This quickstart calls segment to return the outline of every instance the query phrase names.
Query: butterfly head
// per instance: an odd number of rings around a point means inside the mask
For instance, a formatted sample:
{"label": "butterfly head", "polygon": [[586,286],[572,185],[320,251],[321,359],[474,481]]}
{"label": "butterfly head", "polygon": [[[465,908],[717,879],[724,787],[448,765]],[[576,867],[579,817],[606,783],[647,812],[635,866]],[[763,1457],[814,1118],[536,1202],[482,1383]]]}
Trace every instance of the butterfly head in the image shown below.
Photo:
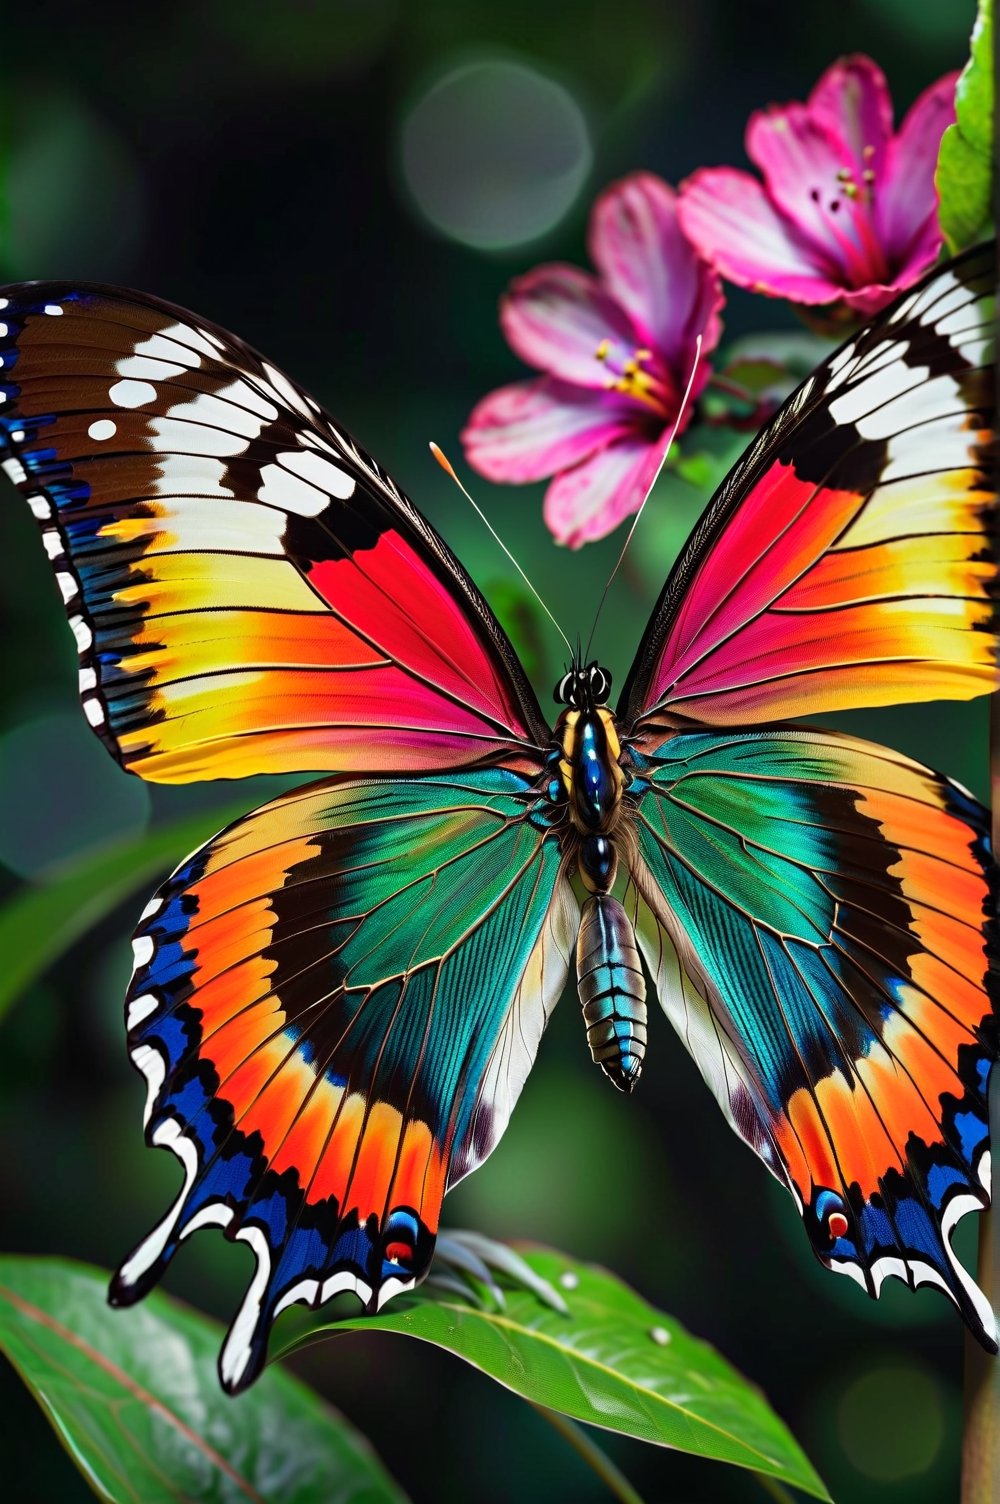
{"label": "butterfly head", "polygon": [[554,695],[556,702],[578,710],[591,710],[606,704],[611,690],[612,680],[610,672],[599,665],[595,660],[584,666],[575,663],[556,685]]}

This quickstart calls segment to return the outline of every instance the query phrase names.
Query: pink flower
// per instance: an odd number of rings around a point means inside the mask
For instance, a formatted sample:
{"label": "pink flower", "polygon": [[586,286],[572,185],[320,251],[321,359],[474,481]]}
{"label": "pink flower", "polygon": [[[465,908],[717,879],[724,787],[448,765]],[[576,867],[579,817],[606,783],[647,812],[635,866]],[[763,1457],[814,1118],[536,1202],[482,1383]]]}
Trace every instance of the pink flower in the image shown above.
{"label": "pink flower", "polygon": [[495,390],[476,406],[461,437],[469,464],[492,481],[523,483],[555,476],[545,496],[544,519],[558,542],[574,547],[604,536],[637,510],[656,472],[694,363],[696,336],[703,336],[702,357],[692,390],[694,398],[711,374],[705,355],[719,342],[723,296],[718,276],[698,257],[677,226],[675,191],[653,174],[638,171],[606,190],[594,203],[587,245],[599,276],[560,263],[540,266],[514,281],[501,303],[500,324],[513,351],[545,375]]}
{"label": "pink flower", "polygon": [[745,140],[746,152],[763,174],[763,184],[746,172],[730,168],[701,169],[681,185],[677,212],[684,232],[704,256],[734,283],[802,304],[846,304],[858,317],[868,317],[917,279],[934,261],[941,246],[934,173],[942,133],[953,120],[956,74],[948,74],[918,97],[894,136],[891,98],[883,73],[869,57],[855,56],[839,60],[822,76],[805,105],[796,103],[757,112],[749,120]]}

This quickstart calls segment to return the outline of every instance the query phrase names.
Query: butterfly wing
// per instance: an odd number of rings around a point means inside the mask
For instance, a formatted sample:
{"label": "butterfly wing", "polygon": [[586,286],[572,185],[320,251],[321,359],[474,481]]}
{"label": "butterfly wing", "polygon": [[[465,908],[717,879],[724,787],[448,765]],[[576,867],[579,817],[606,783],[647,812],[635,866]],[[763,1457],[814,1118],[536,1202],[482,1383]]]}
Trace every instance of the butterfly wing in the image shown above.
{"label": "butterfly wing", "polygon": [[949,1232],[962,1213],[989,1205],[987,1079],[998,1046],[994,1014],[996,946],[986,814],[961,788],[900,755],[850,737],[786,728],[749,731],[679,733],[642,764],[635,786],[639,854],[631,872],[642,902],[638,936],[666,1010],[734,1127],[792,1193],[821,1262],[854,1277],[875,1296],[887,1274],[944,1288],[982,1342],[997,1349],[991,1307],[955,1258]]}
{"label": "butterfly wing", "polygon": [[123,767],[148,779],[167,782],[292,771],[418,771],[527,756],[548,737],[535,697],[497,620],[449,550],[382,469],[294,383],[238,339],[187,312],[137,293],[53,283],[0,288],[0,459],[39,521],[80,650],[80,691],[87,718]]}
{"label": "butterfly wing", "polygon": [[185,1185],[169,1212],[122,1266],[111,1291],[116,1303],[131,1303],[149,1291],[184,1238],[201,1225],[220,1225],[255,1252],[257,1269],[223,1350],[219,1372],[231,1392],[246,1386],[260,1370],[273,1317],[294,1301],[322,1304],[340,1290],[355,1291],[372,1311],[422,1277],[430,1264],[443,1192],[487,1157],[503,1131],[567,973],[578,910],[558,850],[525,779],[505,769],[387,781],[326,780],[286,795],[231,826],[183,864],[150,903],[135,937],[136,970],[127,1001],[130,1055],[148,1081],[147,1142],[172,1149],[184,1164]]}
{"label": "butterfly wing", "polygon": [[996,497],[994,319],[995,249],[982,246],[945,265],[849,340],[795,392],[724,482],[667,580],[623,693],[620,717],[639,739],[687,722],[730,727],[846,708],[940,698],[970,698],[995,688],[997,655],[996,560],[992,527]]}

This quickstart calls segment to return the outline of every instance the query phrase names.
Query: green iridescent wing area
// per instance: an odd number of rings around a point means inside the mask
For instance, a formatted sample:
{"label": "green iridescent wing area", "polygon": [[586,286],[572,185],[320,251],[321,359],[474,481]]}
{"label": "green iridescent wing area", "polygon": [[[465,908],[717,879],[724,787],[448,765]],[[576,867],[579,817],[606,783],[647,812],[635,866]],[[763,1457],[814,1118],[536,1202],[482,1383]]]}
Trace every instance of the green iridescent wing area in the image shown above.
{"label": "green iridescent wing area", "polygon": [[963,789],[897,753],[834,733],[779,728],[726,734],[681,733],[640,764],[635,785],[639,856],[632,870],[640,942],[666,1010],[734,1127],[794,1195],[819,1259],[877,1293],[886,1275],[939,1285],[954,1299],[981,1342],[995,1350],[997,1334],[989,1305],[953,1255],[949,1234],[961,1214],[989,1204],[989,1165],[986,1090],[996,1039],[991,971],[996,955],[986,813]]}
{"label": "green iridescent wing area", "polygon": [[199,1226],[219,1225],[254,1248],[258,1269],[222,1352],[222,1382],[233,1391],[248,1384],[264,1361],[269,1323],[295,1300],[318,1304],[342,1289],[357,1292],[371,1310],[421,1278],[430,1263],[444,1191],[488,1156],[504,1129],[566,975],[578,914],[555,841],[527,781],[506,769],[388,781],[331,779],[288,794],[236,823],[183,864],[152,901],[135,938],[137,970],[127,1001],[131,1057],[148,1081],[147,1140],[172,1149],[185,1165],[186,1184],[171,1211],[122,1266],[112,1291],[118,1302],[137,1300],[158,1279],[182,1238]]}

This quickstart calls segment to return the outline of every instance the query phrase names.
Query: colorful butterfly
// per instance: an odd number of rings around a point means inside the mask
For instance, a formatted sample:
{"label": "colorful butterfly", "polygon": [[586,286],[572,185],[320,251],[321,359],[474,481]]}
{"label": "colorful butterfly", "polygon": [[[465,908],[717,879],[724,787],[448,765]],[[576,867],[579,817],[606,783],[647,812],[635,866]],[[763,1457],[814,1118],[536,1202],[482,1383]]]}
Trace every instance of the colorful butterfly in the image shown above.
{"label": "colorful butterfly", "polygon": [[846,707],[985,695],[996,685],[992,345],[994,253],[980,248],[941,268],[849,340],[798,389],[729,475],[679,559],[654,610],[616,712],[603,666],[576,660],[555,691],[564,708],[551,731],[504,631],[458,561],[384,471],[300,389],[239,340],[179,309],[138,294],[60,283],[7,288],[0,313],[2,464],[36,514],[77,641],[85,716],[125,770],[163,782],[307,771],[333,774],[265,804],[186,859],[142,913],[127,1007],[129,1053],[147,1081],[146,1139],[181,1159],[185,1184],[168,1214],[124,1262],[111,1287],[118,1305],[145,1295],[189,1233],[212,1224],[252,1246],[257,1269],[221,1352],[222,1383],[237,1392],[259,1373],[276,1314],[350,1289],[373,1311],[428,1271],[444,1192],[484,1160],[502,1135],[575,955],[590,1050],[617,1087],[632,1089],[646,1049],[643,956],[664,1007],[735,1129],[794,1196],[819,1259],[877,1295],[886,1275],[944,1288],[985,1346],[997,1349],[993,1312],[949,1245],[958,1218],[988,1204],[987,1079],[998,1041],[988,989],[994,942],[986,813],[960,786],[883,747],[787,721]]}

